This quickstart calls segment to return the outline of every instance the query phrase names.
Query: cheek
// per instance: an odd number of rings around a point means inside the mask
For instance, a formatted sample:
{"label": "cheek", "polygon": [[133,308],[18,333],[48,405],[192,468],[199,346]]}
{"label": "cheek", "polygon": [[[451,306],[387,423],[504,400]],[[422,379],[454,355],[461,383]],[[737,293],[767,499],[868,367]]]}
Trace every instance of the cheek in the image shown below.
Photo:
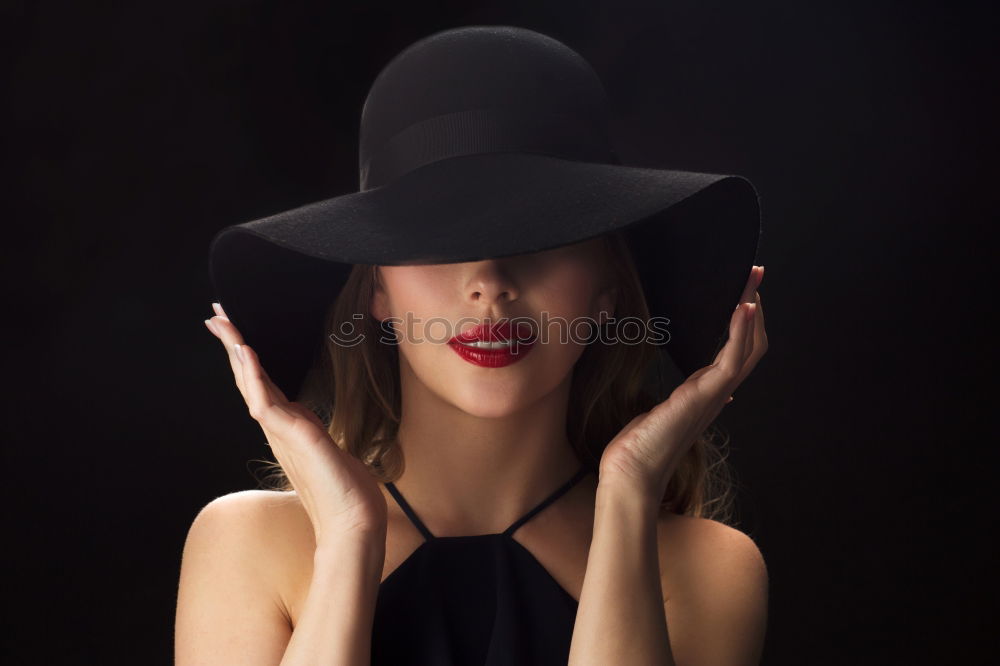
{"label": "cheek", "polygon": [[589,324],[597,322],[598,312],[597,292],[592,268],[583,265],[562,270],[547,282],[543,293],[539,294],[539,300],[550,322],[546,323],[544,317],[539,323],[555,336],[561,330],[563,341],[569,340],[567,331],[573,330],[576,340],[585,339],[590,331]]}
{"label": "cheek", "polygon": [[447,339],[447,326],[438,318],[436,313],[449,311],[448,296],[441,292],[442,280],[425,267],[412,267],[400,266],[388,271],[386,280],[391,300],[387,300],[387,307],[392,318],[398,335],[402,341],[419,341],[430,337],[438,340]]}
{"label": "cheek", "polygon": [[426,385],[435,385],[449,381],[449,356],[458,356],[445,344],[455,333],[448,318],[440,314],[454,311],[454,295],[441,287],[450,282],[436,267],[424,266],[396,266],[387,271],[387,281],[391,299],[389,306],[399,341],[398,350],[401,356]]}
{"label": "cheek", "polygon": [[585,350],[587,340],[593,333],[597,320],[596,310],[597,276],[592,259],[578,255],[553,263],[534,277],[532,289],[524,294],[538,326],[541,339],[528,357],[526,370],[530,370],[532,387],[548,391],[562,381]]}

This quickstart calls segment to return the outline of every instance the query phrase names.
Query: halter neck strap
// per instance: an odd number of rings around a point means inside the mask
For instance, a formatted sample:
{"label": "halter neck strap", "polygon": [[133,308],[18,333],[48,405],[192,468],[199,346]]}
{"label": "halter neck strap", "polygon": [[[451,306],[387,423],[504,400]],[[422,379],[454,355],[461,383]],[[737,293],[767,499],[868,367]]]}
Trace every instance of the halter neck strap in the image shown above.
{"label": "halter neck strap", "polygon": [[[589,469],[586,465],[582,465],[573,476],[505,530],[499,534],[510,536],[525,523],[558,499],[566,493],[584,477],[589,473]],[[436,538],[418,517],[416,513],[400,492],[393,482],[385,483],[387,489],[402,509],[407,517],[428,541]]]}

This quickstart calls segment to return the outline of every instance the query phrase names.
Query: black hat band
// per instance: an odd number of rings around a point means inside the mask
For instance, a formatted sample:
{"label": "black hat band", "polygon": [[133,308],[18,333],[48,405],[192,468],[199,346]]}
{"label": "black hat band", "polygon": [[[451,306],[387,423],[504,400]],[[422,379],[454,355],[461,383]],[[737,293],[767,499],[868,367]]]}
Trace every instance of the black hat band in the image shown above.
{"label": "black hat band", "polygon": [[371,156],[362,160],[360,171],[360,192],[381,186],[414,169],[449,157],[509,151],[539,153],[574,160],[622,164],[612,147],[606,130],[588,124],[579,117],[561,114],[529,114],[511,109],[479,109],[451,113],[433,117],[409,126],[389,139]]}

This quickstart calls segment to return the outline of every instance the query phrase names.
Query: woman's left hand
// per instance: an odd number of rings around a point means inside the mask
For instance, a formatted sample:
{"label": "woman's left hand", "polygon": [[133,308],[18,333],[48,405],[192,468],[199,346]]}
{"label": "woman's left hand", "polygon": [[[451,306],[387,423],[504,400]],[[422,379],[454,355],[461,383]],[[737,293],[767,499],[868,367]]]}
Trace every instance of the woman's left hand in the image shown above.
{"label": "woman's left hand", "polygon": [[649,411],[636,416],[605,448],[600,464],[600,484],[620,483],[639,491],[658,504],[679,462],[697,439],[731,400],[736,387],[746,378],[766,351],[767,343],[760,297],[757,291],[763,277],[763,266],[754,266],[739,304],[731,317],[729,339],[711,364],[695,372],[671,393],[667,399]]}

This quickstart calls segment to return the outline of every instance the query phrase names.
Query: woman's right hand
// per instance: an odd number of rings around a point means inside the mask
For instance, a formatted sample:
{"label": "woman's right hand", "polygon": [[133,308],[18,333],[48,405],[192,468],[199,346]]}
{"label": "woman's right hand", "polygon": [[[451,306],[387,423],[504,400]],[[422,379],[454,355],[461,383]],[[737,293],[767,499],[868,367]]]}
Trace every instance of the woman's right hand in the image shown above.
{"label": "woman's right hand", "polygon": [[228,318],[219,303],[212,303],[217,315],[205,321],[208,329],[224,343],[235,377],[235,381],[248,407],[250,415],[259,423],[278,462],[284,470],[308,514],[314,530],[317,548],[346,534],[384,535],[387,521],[387,505],[377,481],[362,462],[335,443],[318,417],[307,406],[290,401],[264,370],[255,351],[246,345],[240,333]]}

